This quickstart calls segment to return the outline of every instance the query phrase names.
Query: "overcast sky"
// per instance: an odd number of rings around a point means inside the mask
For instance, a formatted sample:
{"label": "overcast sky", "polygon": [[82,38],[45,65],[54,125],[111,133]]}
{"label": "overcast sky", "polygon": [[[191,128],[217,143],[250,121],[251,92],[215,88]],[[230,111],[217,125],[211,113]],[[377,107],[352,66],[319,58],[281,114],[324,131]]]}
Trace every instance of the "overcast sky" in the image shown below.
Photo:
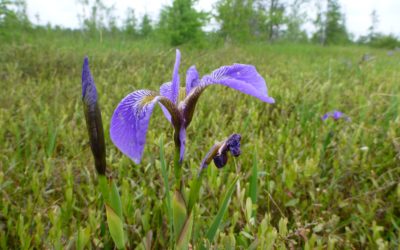
{"label": "overcast sky", "polygon": [[[371,23],[370,15],[373,9],[377,10],[379,21],[378,30],[387,34],[391,33],[400,36],[400,0],[340,0],[342,10],[346,16],[346,21],[348,30],[357,36],[366,34],[367,30]],[[78,14],[81,8],[76,0],[27,0],[28,14],[30,18],[34,23],[38,23],[36,16],[39,16],[40,24],[45,24],[49,22],[54,25],[59,25],[63,27],[79,28]],[[173,0],[102,0],[108,6],[114,5],[115,9],[115,15],[121,18],[125,17],[126,9],[129,7],[133,8],[137,16],[140,17],[147,13],[154,19],[158,17],[158,14],[162,6],[170,4]],[[197,6],[199,10],[212,11],[215,0],[199,0]]]}

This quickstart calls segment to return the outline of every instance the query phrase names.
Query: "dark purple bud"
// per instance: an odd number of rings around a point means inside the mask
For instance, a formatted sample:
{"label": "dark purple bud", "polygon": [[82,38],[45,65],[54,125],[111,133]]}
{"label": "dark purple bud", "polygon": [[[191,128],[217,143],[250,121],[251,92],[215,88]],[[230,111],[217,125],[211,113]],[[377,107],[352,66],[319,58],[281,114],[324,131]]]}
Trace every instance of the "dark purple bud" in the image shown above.
{"label": "dark purple bud", "polygon": [[238,157],[241,154],[240,145],[241,136],[238,134],[233,134],[228,138],[227,142],[227,146],[229,149],[231,153],[234,157]]}
{"label": "dark purple bud", "polygon": [[221,168],[225,166],[228,160],[227,153],[228,152],[223,152],[222,154],[218,155],[213,158],[214,164],[215,164],[217,168]]}
{"label": "dark purple bud", "polygon": [[101,175],[105,175],[106,171],[106,153],[104,135],[101,114],[98,104],[97,99],[97,91],[90,71],[87,57],[85,57],[82,72],[82,97],[87,128],[89,136],[92,153],[94,157],[96,170]]}
{"label": "dark purple bud", "polygon": [[232,155],[236,157],[240,155],[241,154],[240,145],[241,135],[239,134],[232,134],[232,135],[223,141],[215,144],[210,150],[205,157],[202,162],[200,168],[200,172],[209,165],[212,160],[213,160],[217,168],[221,168],[225,166],[227,164],[228,158],[228,151],[230,151]]}

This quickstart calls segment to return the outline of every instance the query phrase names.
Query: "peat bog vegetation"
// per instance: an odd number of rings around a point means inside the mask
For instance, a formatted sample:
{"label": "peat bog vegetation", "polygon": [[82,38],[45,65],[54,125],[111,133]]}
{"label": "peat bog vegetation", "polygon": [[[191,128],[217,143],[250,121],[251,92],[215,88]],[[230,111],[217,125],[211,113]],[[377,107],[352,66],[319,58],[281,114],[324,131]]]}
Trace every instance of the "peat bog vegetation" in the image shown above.
{"label": "peat bog vegetation", "polygon": [[[200,98],[190,127],[187,131],[186,152],[182,175],[187,180],[197,175],[202,160],[212,145],[233,133],[241,133],[241,157],[231,157],[224,168],[218,170],[213,163],[206,169],[194,218],[191,242],[193,249],[203,246],[216,249],[337,249],[398,249],[400,234],[400,53],[355,46],[341,47],[322,47],[310,45],[269,45],[249,44],[244,46],[228,46],[199,50],[181,47],[181,87],[188,67],[195,64],[201,76],[221,66],[236,63],[252,64],[266,81],[269,93],[277,103],[268,104],[239,92],[220,85],[209,86]],[[112,239],[104,233],[104,211],[86,129],[81,93],[81,72],[84,55],[89,56],[91,69],[97,88],[103,119],[107,151],[107,173],[113,176],[121,194],[125,236],[128,248],[150,249],[168,249],[170,235],[161,162],[165,159],[171,182],[173,178],[173,129],[156,106],[150,122],[144,154],[140,165],[136,165],[113,145],[108,131],[112,114],[121,99],[132,91],[140,89],[158,89],[161,84],[170,80],[174,63],[175,50],[152,43],[105,40],[101,43],[86,43],[82,40],[38,38],[24,44],[0,44],[0,249],[50,249],[111,247]],[[213,241],[209,243],[205,235],[216,216],[230,184],[239,177],[227,209]],[[320,117],[331,110],[340,110],[350,117],[351,121],[329,119],[323,122]]]}

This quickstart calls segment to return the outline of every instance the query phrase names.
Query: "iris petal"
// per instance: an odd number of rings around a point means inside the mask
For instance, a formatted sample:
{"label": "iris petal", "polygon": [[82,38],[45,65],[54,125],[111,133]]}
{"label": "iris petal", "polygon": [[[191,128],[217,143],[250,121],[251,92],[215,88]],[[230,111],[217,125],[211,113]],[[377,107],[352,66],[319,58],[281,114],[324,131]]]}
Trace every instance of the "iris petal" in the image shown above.
{"label": "iris petal", "polygon": [[241,92],[255,97],[265,102],[269,103],[273,103],[275,102],[273,98],[268,96],[267,86],[264,80],[257,71],[255,67],[251,65],[239,64],[233,64],[235,65],[221,67],[210,74],[203,77],[200,84],[201,85],[220,84],[237,90]]}
{"label": "iris petal", "polygon": [[[171,87],[172,83],[171,82],[167,82],[167,83],[162,84],[160,88],[160,94],[165,97],[166,97],[172,101],[173,100],[172,95],[172,91]],[[171,116],[167,109],[161,104],[160,105],[161,107],[165,117],[167,118],[167,120],[171,122]]]}
{"label": "iris petal", "polygon": [[191,66],[187,71],[186,76],[186,96],[188,96],[192,88],[198,85],[200,81],[199,80],[199,75],[197,71],[195,66]]}
{"label": "iris petal", "polygon": [[179,93],[180,86],[179,71],[180,61],[181,55],[179,50],[176,50],[176,57],[175,62],[172,79],[171,90],[171,96],[170,100],[175,104],[177,104]]}
{"label": "iris petal", "polygon": [[146,141],[146,136],[150,119],[154,106],[159,100],[161,97],[151,91],[145,90],[140,90],[133,92],[124,98],[119,104],[115,110],[111,120],[110,131],[111,140],[123,153],[133,160],[136,164],[140,163]]}
{"label": "iris petal", "polygon": [[198,99],[206,87],[213,84],[219,84],[227,86],[242,92],[243,93],[253,96],[267,103],[273,103],[275,102],[273,98],[268,96],[267,86],[264,80],[252,65],[238,64],[233,64],[235,65],[221,67],[210,74],[203,77],[197,85],[191,85],[191,89],[189,95],[187,95],[184,101],[180,104],[185,120],[185,127],[187,127],[191,122]]}

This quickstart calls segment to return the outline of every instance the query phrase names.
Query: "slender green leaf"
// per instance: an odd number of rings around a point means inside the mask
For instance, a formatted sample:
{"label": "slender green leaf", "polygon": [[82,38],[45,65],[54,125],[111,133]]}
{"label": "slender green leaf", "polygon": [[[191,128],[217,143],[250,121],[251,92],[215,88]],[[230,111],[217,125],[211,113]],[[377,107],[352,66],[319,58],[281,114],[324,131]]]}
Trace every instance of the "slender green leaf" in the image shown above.
{"label": "slender green leaf", "polygon": [[187,218],[178,238],[176,248],[178,250],[184,250],[188,249],[191,237],[193,225],[193,213],[191,213],[188,218]]}
{"label": "slender green leaf", "polygon": [[256,204],[257,202],[257,184],[258,174],[257,163],[256,152],[253,157],[252,172],[251,176],[250,181],[249,198],[250,197],[253,204]]}
{"label": "slender green leaf", "polygon": [[166,196],[166,203],[168,216],[169,222],[170,234],[173,235],[173,213],[171,205],[171,196],[169,191],[170,189],[169,184],[168,173],[164,156],[163,138],[160,138],[160,154],[161,172],[163,177],[165,194]]}
{"label": "slender green leaf", "polygon": [[46,149],[46,153],[47,157],[53,156],[51,155],[53,154],[55,147],[56,143],[57,135],[58,132],[56,128],[52,127],[53,128],[49,129],[49,135]]}
{"label": "slender green leaf", "polygon": [[180,191],[175,191],[174,196],[172,202],[173,213],[174,219],[173,217],[174,226],[175,240],[177,241],[187,218],[187,213],[185,203],[182,196],[179,192]]}
{"label": "slender green leaf", "polygon": [[118,189],[115,183],[112,179],[110,179],[109,186],[110,189],[109,204],[120,218],[123,220],[122,211],[122,207],[120,195],[118,191]]}
{"label": "slender green leaf", "polygon": [[90,227],[85,227],[87,228],[79,228],[79,230],[77,234],[76,247],[77,250],[81,250],[85,249],[85,247],[89,241],[90,239]]}
{"label": "slender green leaf", "polygon": [[103,197],[104,201],[108,201],[109,199],[109,192],[110,194],[107,178],[105,175],[98,175],[99,185],[100,191]]}
{"label": "slender green leaf", "polygon": [[112,238],[115,244],[118,249],[124,249],[125,247],[125,241],[124,236],[123,223],[121,219],[110,206],[106,204],[105,207],[106,207],[107,219],[109,230]]}
{"label": "slender green leaf", "polygon": [[234,191],[234,189],[238,180],[238,177],[236,177],[229,187],[226,193],[222,203],[216,216],[213,222],[206,235],[209,241],[211,242],[213,241],[215,236],[222,221],[224,215],[228,207],[230,200],[231,197]]}
{"label": "slender green leaf", "polygon": [[189,196],[188,207],[188,213],[192,213],[191,212],[194,206],[197,202],[199,197],[200,188],[202,183],[203,175],[203,173],[201,173],[198,177],[192,180],[191,185]]}

